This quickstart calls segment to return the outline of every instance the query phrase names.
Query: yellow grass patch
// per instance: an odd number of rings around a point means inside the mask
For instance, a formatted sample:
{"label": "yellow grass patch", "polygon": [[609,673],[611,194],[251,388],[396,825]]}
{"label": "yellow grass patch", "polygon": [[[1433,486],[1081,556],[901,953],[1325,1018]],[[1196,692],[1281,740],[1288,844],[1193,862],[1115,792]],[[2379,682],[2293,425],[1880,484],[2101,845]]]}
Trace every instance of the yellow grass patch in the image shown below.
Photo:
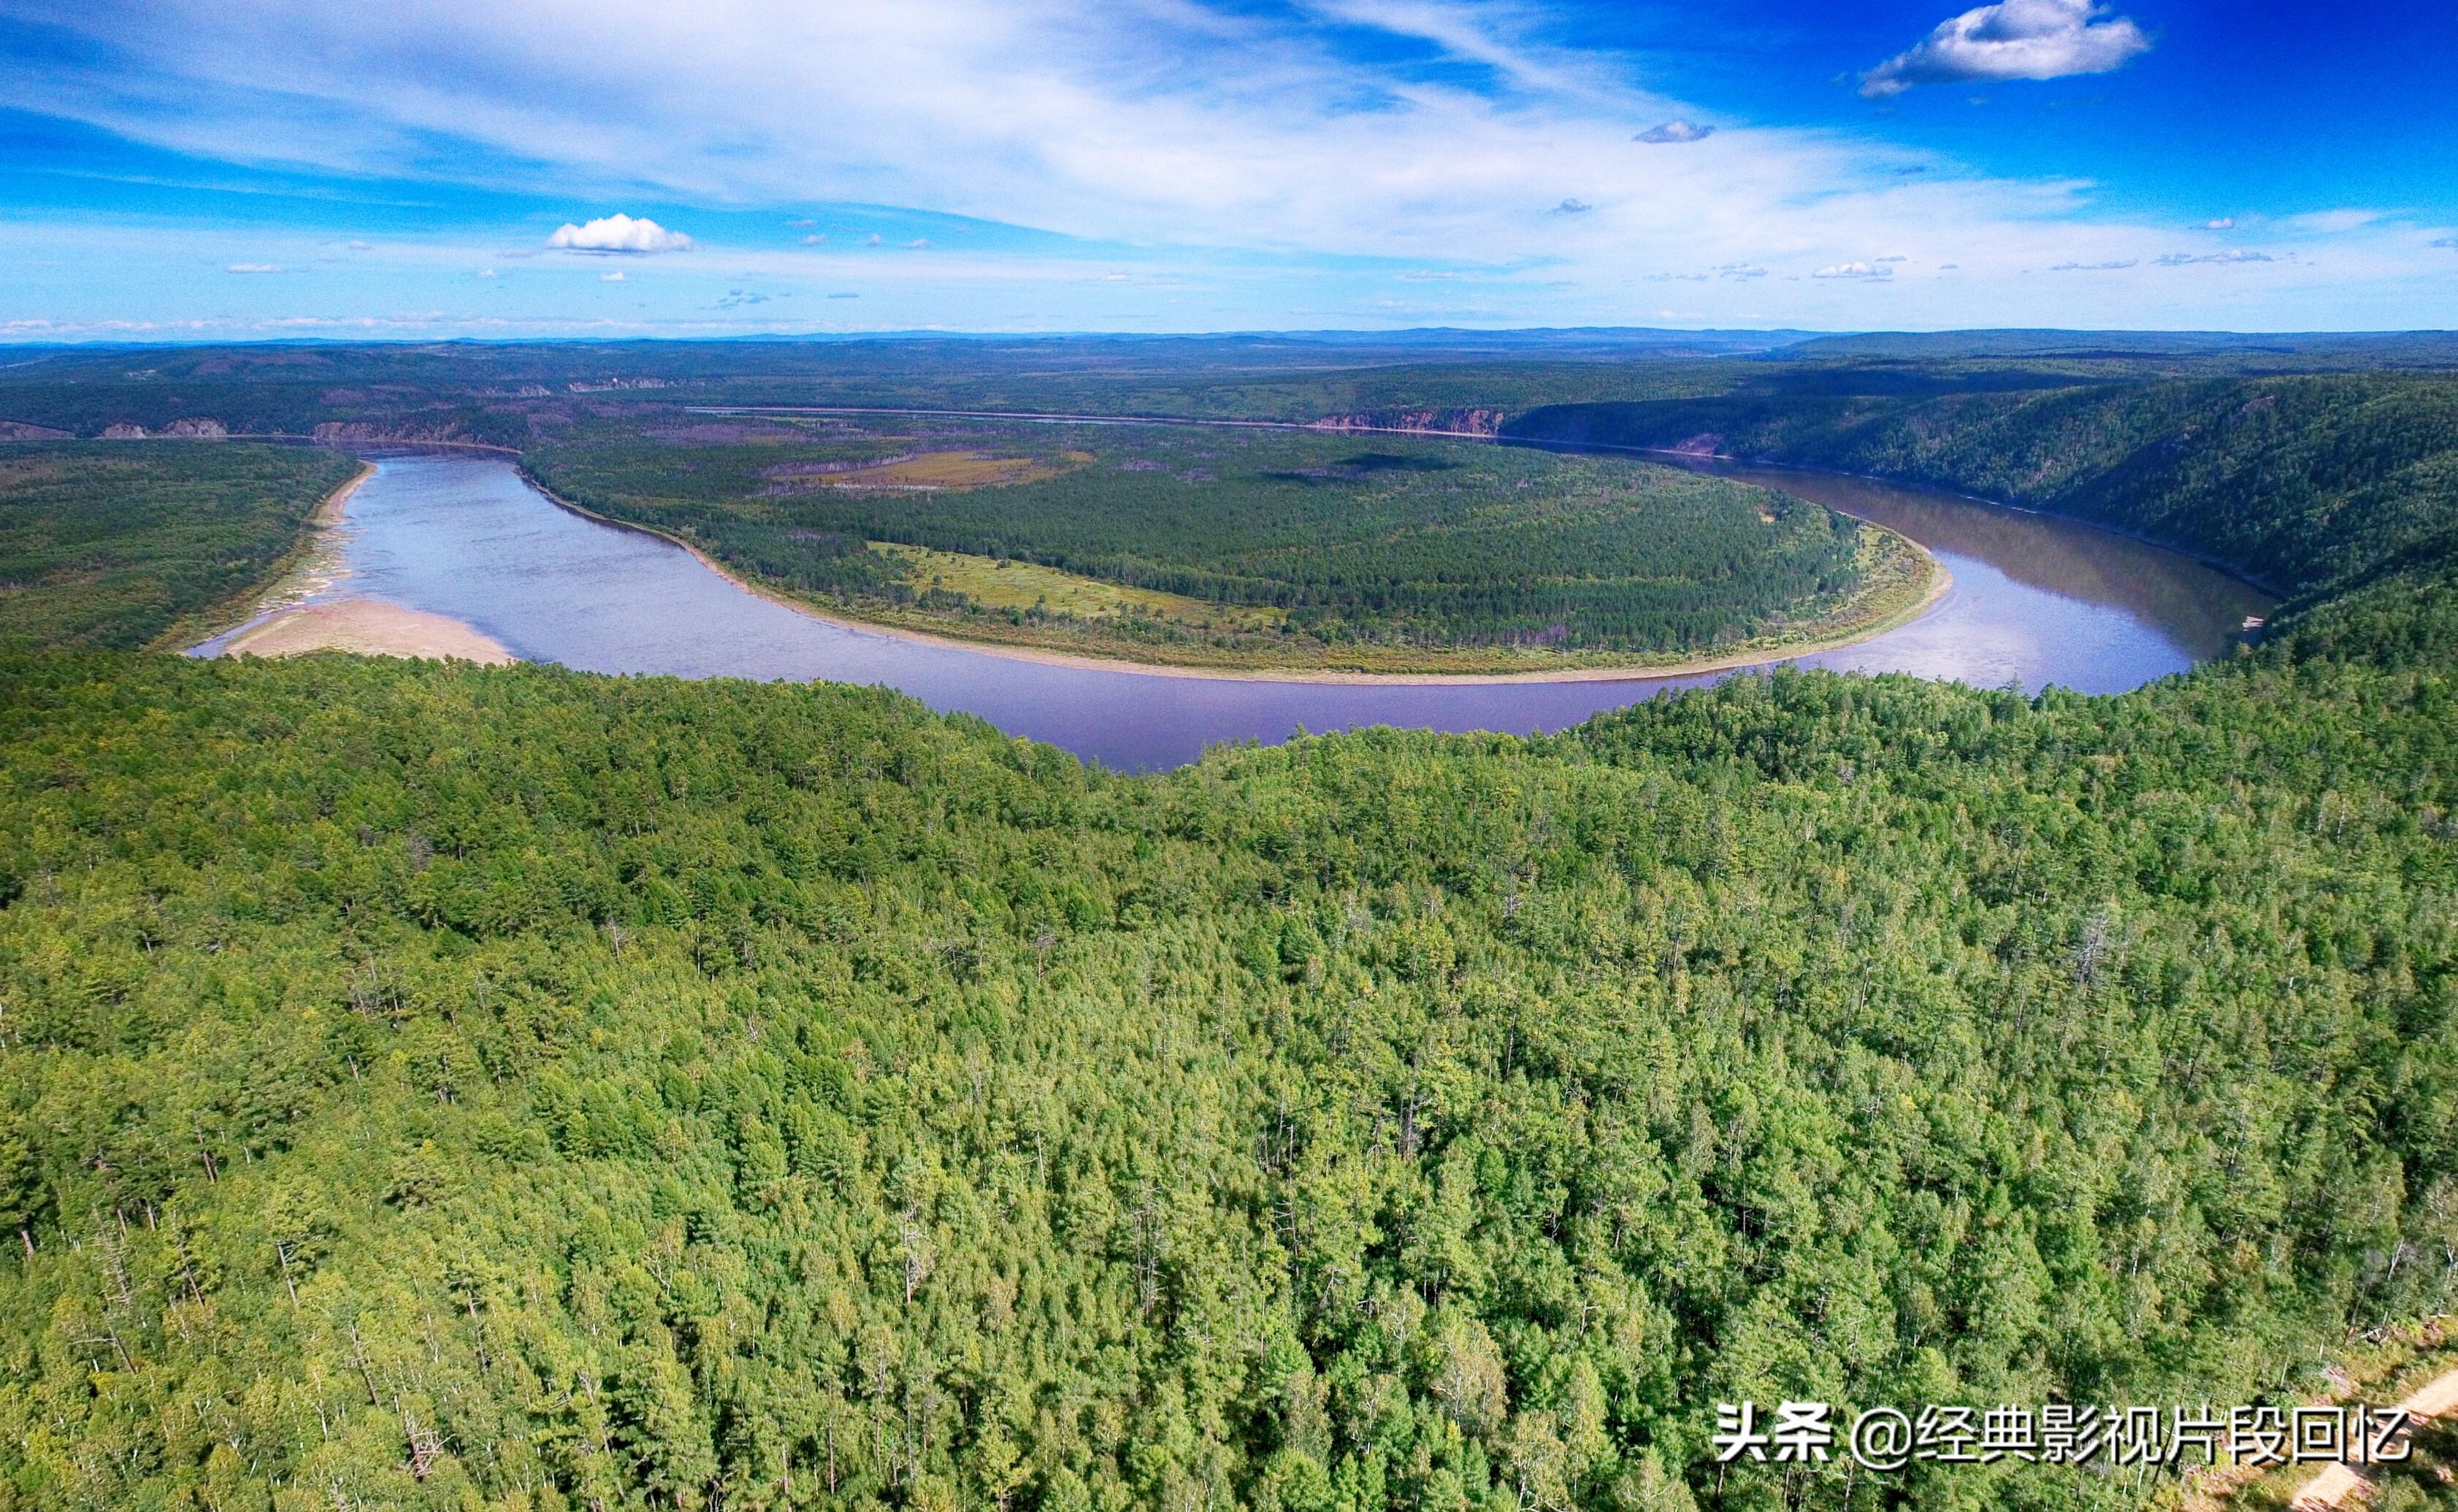
{"label": "yellow grass patch", "polygon": [[837,488],[922,491],[958,490],[1030,483],[1056,476],[1068,469],[1040,459],[995,456],[982,450],[929,452],[831,474],[819,481],[821,486]]}
{"label": "yellow grass patch", "polygon": [[1021,561],[1001,562],[988,557],[874,541],[872,549],[905,560],[909,566],[908,583],[918,591],[935,587],[966,595],[975,603],[993,610],[1046,608],[1049,611],[1088,619],[1139,615],[1192,627],[1270,629],[1281,623],[1278,611],[1214,604],[1173,593],[1123,586]]}

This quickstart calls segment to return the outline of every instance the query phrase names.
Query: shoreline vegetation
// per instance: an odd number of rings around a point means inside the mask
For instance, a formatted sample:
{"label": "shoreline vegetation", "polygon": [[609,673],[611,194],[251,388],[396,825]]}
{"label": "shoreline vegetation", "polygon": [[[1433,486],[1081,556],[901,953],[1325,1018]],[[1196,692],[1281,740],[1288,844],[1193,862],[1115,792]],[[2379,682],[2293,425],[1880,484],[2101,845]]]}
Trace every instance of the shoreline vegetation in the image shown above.
{"label": "shoreline vegetation", "polygon": [[146,649],[158,652],[183,652],[302,601],[345,575],[339,528],[344,523],[348,499],[377,471],[374,463],[360,458],[359,471],[326,494],[304,523],[298,540],[258,582],[243,591],[181,617],[154,639]]}
{"label": "shoreline vegetation", "polygon": [[152,445],[120,440],[47,439],[0,443],[0,646],[39,646],[123,651],[173,650],[238,622],[317,554],[317,519],[332,514],[364,463],[329,452],[245,444]]}

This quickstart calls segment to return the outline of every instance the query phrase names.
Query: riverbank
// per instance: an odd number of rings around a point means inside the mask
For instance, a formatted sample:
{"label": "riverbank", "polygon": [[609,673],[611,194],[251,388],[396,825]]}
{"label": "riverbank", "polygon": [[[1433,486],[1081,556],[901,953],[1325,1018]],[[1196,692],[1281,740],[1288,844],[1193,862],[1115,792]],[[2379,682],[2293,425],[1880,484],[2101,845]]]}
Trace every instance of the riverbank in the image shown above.
{"label": "riverbank", "polygon": [[1833,634],[1749,644],[1709,656],[1669,662],[1614,661],[1518,672],[1486,670],[1374,672],[1287,666],[1229,666],[1155,661],[953,633],[851,612],[781,590],[741,573],[688,539],[665,530],[608,515],[564,498],[522,466],[518,470],[524,482],[556,506],[582,518],[659,539],[682,549],[716,575],[763,600],[828,625],[921,646],[971,652],[1040,666],[1200,680],[1340,686],[1426,686],[1457,687],[1647,681],[1735,671],[1847,648],[1915,620],[1936,605],[1952,587],[1952,576],[1932,552],[1902,533],[1863,522],[1891,540],[1927,572],[1917,590],[1897,594],[1898,601]]}
{"label": "riverbank", "polygon": [[217,605],[182,617],[149,643],[149,651],[181,651],[229,632],[281,606],[297,603],[325,590],[345,573],[337,528],[343,522],[349,497],[377,471],[374,463],[362,459],[358,472],[325,496],[311,512],[296,543],[257,584]]}
{"label": "riverbank", "polygon": [[485,665],[509,665],[518,659],[508,648],[459,620],[372,599],[349,599],[303,606],[279,613],[231,639],[219,652],[223,656],[259,656],[277,658],[323,650],[368,655],[460,660]]}

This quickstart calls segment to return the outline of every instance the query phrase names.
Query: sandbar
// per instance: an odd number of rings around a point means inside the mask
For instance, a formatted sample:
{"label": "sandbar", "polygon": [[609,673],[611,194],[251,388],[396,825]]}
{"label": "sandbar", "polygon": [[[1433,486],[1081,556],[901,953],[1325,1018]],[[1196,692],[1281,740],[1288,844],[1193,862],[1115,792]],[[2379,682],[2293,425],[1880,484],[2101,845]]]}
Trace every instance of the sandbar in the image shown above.
{"label": "sandbar", "polygon": [[360,654],[461,660],[485,665],[509,665],[517,659],[506,647],[461,621],[373,599],[347,599],[308,605],[283,612],[232,639],[220,654],[281,657],[318,651],[337,651]]}

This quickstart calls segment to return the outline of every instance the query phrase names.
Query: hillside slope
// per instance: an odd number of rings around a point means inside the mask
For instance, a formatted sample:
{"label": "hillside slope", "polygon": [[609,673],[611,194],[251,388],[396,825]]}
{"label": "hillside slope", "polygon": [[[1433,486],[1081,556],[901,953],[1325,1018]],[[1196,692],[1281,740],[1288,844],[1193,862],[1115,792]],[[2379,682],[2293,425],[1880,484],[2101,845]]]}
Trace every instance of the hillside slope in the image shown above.
{"label": "hillside slope", "polygon": [[0,1266],[0,1507],[1261,1508],[2135,1507],[2163,1479],[2006,1463],[1927,1466],[1904,1477],[1706,1461],[1716,1402],[2238,1402],[2300,1395],[2345,1331],[2449,1307],[2458,1228],[2458,601],[2449,564],[2406,553],[2235,659],[2113,699],[1790,673],[1661,699],[1547,740],[1372,732],[1226,751],[1166,777],[1121,778],[880,691],[592,677],[546,668],[35,655],[0,660],[0,1209],[18,1245]]}
{"label": "hillside slope", "polygon": [[2097,385],[2031,392],[1813,399],[1736,394],[1709,399],[1539,407],[1510,421],[1507,434],[1536,439],[1696,449],[1906,479],[2108,524],[2219,560],[2261,582],[2300,595],[2348,586],[2387,566],[2441,559],[2458,550],[2458,379],[2438,376],[2315,376]]}

